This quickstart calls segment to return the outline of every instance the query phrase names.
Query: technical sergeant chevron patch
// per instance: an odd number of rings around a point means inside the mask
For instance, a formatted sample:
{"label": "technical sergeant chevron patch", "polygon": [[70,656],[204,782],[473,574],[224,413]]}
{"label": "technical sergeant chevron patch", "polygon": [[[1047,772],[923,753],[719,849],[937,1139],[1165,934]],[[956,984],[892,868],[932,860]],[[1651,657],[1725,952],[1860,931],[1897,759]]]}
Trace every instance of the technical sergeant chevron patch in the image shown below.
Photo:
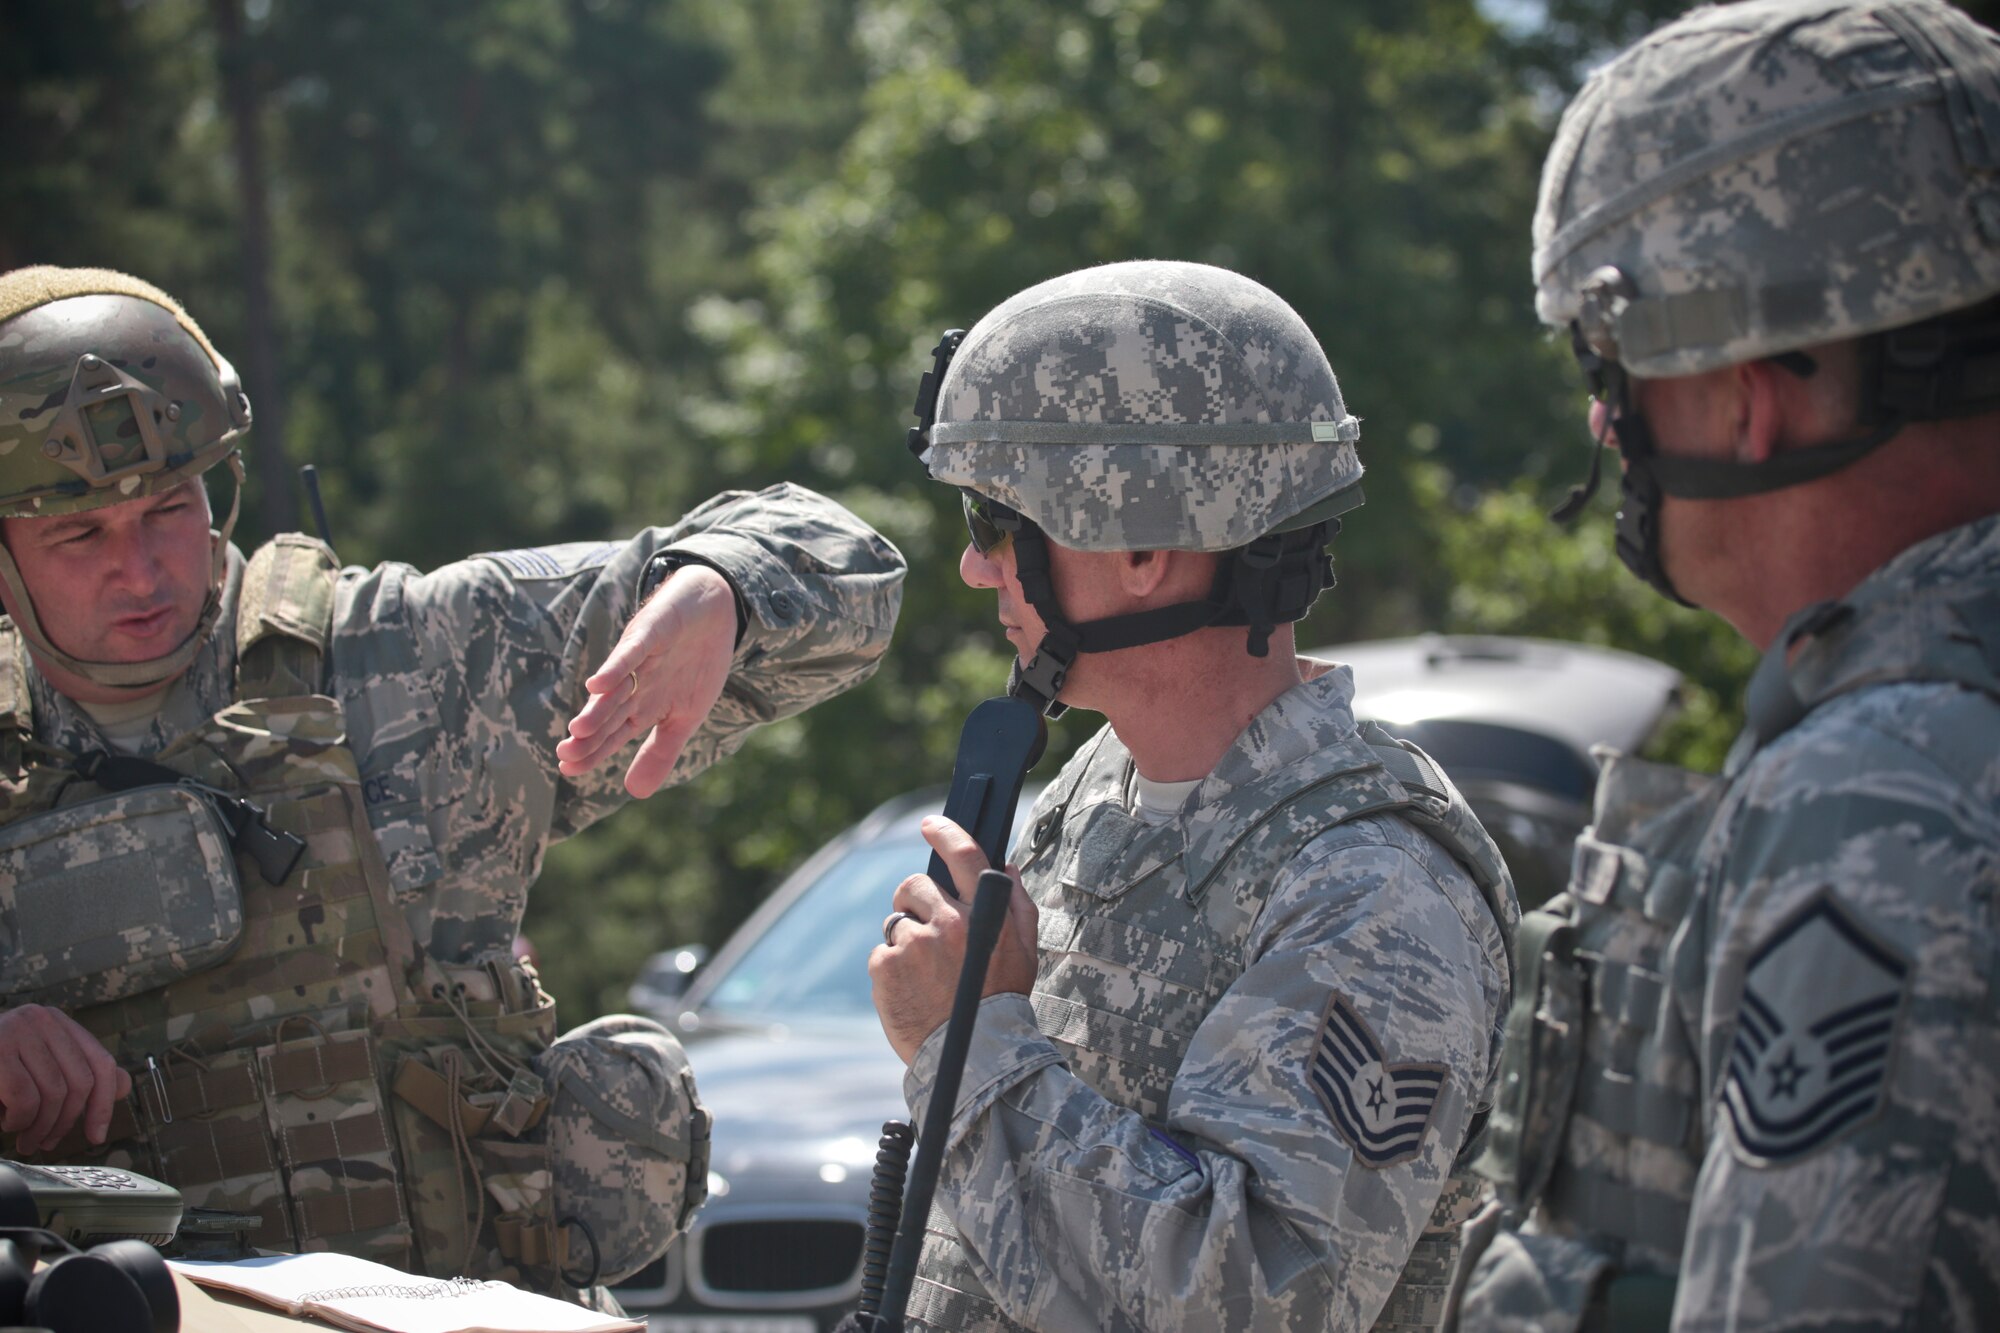
{"label": "technical sergeant chevron patch", "polygon": [[1345,997],[1336,993],[1331,999],[1313,1045],[1308,1078],[1338,1132],[1361,1164],[1379,1170],[1411,1159],[1419,1153],[1448,1071],[1441,1063],[1386,1063],[1380,1046],[1368,1026]]}

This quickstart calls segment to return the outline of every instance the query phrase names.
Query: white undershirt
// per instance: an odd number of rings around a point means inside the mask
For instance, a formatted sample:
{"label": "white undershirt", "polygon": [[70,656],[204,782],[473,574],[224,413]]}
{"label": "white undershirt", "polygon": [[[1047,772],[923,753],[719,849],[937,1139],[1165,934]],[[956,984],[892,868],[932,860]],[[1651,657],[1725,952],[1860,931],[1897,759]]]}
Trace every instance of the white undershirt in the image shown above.
{"label": "white undershirt", "polygon": [[1127,801],[1128,811],[1143,822],[1153,826],[1163,825],[1178,815],[1186,801],[1203,779],[1199,778],[1181,781],[1159,782],[1144,778],[1135,769]]}

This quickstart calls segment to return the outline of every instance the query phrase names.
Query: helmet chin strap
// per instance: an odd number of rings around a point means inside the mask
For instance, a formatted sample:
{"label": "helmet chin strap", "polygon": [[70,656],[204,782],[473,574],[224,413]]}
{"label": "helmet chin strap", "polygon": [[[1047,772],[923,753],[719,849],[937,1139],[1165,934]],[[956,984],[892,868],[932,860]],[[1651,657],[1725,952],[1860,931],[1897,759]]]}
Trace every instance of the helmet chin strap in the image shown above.
{"label": "helmet chin strap", "polygon": [[[1694,606],[1677,589],[1664,563],[1661,540],[1662,497],[1696,500],[1730,499],[1765,493],[1813,481],[1847,467],[1895,436],[1908,419],[1894,414],[1840,441],[1777,453],[1758,463],[1664,454],[1637,402],[1632,377],[1613,361],[1601,360],[1585,369],[1599,378],[1607,411],[1596,441],[1589,477],[1549,517],[1565,524],[1578,514],[1597,488],[1603,447],[1607,434],[1614,438],[1622,461],[1621,502],[1616,518],[1616,552],[1627,569],[1658,592],[1683,606]],[[1802,378],[1814,373],[1814,363],[1794,353],[1768,359]]]}
{"label": "helmet chin strap", "polygon": [[1038,526],[1024,518],[1013,535],[1017,577],[1023,596],[1042,619],[1046,632],[1025,666],[1017,656],[1009,673],[1008,694],[1028,700],[1052,720],[1067,710],[1057,697],[1079,654],[1105,652],[1166,641],[1213,626],[1248,626],[1247,652],[1256,657],[1268,656],[1270,635],[1278,624],[1300,620],[1320,593],[1333,584],[1332,560],[1324,548],[1340,524],[1334,517],[1293,532],[1267,534],[1221,559],[1207,598],[1075,624],[1064,617],[1053,585],[1046,538]]}
{"label": "helmet chin strap", "polygon": [[41,628],[32,600],[8,548],[0,542],[0,580],[5,582],[16,610],[15,622],[37,657],[67,672],[100,685],[139,692],[156,688],[182,675],[203,646],[222,613],[221,590],[226,572],[229,541],[240,512],[241,491],[245,476],[239,453],[231,452],[227,458],[235,485],[231,507],[220,532],[212,535],[211,581],[200,618],[189,634],[167,654],[137,662],[95,662],[77,658],[56,647]]}

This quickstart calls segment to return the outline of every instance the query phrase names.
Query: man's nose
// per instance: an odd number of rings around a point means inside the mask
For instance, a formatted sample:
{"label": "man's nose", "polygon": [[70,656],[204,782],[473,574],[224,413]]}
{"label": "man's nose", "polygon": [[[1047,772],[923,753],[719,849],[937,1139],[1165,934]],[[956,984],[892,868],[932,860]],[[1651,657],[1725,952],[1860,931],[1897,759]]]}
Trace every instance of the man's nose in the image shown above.
{"label": "man's nose", "polygon": [[972,588],[991,588],[1001,586],[1001,574],[996,562],[979,550],[969,541],[962,552],[959,568],[962,581]]}
{"label": "man's nose", "polygon": [[159,585],[164,565],[160,544],[141,528],[133,531],[114,535],[110,541],[111,565],[108,582],[123,591],[147,594]]}
{"label": "man's nose", "polygon": [[1606,447],[1616,447],[1616,439],[1610,432],[1610,409],[1601,401],[1592,399],[1589,410],[1589,424],[1593,438]]}

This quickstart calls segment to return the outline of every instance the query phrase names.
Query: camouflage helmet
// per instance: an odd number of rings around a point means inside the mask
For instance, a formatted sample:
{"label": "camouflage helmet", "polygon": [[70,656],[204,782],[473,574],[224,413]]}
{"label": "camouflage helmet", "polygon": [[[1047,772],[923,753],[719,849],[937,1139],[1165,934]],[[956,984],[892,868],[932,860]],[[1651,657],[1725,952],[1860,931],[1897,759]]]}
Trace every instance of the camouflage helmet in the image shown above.
{"label": "camouflage helmet", "polygon": [[987,314],[961,341],[941,381],[923,460],[935,479],[977,491],[1033,520],[1054,541],[1077,550],[1235,550],[1268,533],[1308,526],[1360,504],[1359,422],[1347,412],[1329,362],[1312,332],[1284,300],[1246,276],[1188,261],[1137,261],[1082,270],[1026,289]]}
{"label": "camouflage helmet", "polygon": [[1566,112],[1545,165],[1534,227],[1533,269],[1539,316],[1551,325],[1571,324],[1590,349],[1642,379],[1684,375],[1903,326],[1982,301],[2000,290],[2000,38],[1939,0],[1756,0],[1695,10],[1651,34],[1593,75]]}
{"label": "camouflage helmet", "polygon": [[[36,266],[0,274],[0,517],[44,517],[87,510],[167,492],[228,458],[240,483],[235,441],[250,424],[250,406],[235,372],[176,301],[149,283],[112,270]],[[146,688],[172,677],[187,665],[217,620],[228,537],[238,512],[233,503],[214,551],[210,595],[196,629],[170,653],[147,662],[97,663],[74,658],[47,641],[10,553],[0,544],[0,572],[16,605],[18,625],[39,656],[87,679],[119,687]]]}
{"label": "camouflage helmet", "polygon": [[80,511],[169,490],[222,460],[250,421],[250,406],[234,371],[175,301],[151,285],[115,271],[43,267],[0,273],[0,479],[0,516],[40,516]]}
{"label": "camouflage helmet", "polygon": [[694,1077],[679,1041],[656,1021],[631,1015],[608,1015],[568,1032],[536,1059],[536,1070],[549,1084],[551,1107],[538,1131],[550,1148],[555,1220],[571,1234],[564,1279],[579,1287],[616,1283],[658,1258],[688,1225],[707,1194],[710,1116],[697,1097]]}

